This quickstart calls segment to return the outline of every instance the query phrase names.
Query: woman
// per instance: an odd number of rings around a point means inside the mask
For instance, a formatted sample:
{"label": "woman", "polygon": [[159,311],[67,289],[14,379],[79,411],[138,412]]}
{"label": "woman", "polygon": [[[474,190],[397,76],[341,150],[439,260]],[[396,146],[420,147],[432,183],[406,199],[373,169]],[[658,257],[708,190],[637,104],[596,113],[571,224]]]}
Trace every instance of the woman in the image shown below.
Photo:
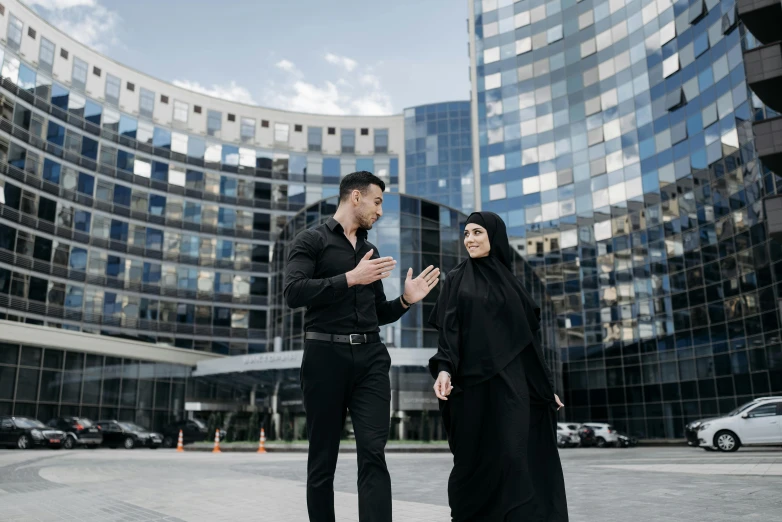
{"label": "woman", "polygon": [[447,274],[436,305],[429,319],[430,324],[439,330],[438,352],[429,362],[430,373],[437,380],[434,386],[455,464],[447,485],[453,522],[502,522],[529,521],[562,522],[568,520],[563,474],[556,445],[555,412],[563,405],[554,393],[553,379],[544,359],[538,337],[540,310],[511,271],[511,251],[505,225],[499,216],[488,211],[469,215],[464,234],[464,242],[470,257]]}

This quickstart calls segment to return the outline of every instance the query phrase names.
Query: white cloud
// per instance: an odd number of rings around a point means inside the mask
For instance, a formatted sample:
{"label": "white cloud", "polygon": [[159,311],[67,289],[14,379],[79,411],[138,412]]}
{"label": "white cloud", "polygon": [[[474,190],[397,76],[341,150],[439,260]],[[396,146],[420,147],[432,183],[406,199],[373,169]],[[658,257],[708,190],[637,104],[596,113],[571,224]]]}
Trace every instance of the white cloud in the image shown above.
{"label": "white cloud", "polygon": [[255,105],[256,103],[248,89],[238,85],[233,81],[225,85],[219,85],[215,84],[209,87],[201,85],[200,83],[187,80],[174,80],[172,83],[177,86],[183,88],[199,93],[214,97],[236,102]]}
{"label": "white cloud", "polygon": [[349,72],[352,72],[356,67],[358,65],[356,61],[350,58],[343,56],[336,55],[332,53],[327,53],[325,56],[326,61],[333,64],[341,66]]}
{"label": "white cloud", "polygon": [[276,63],[276,67],[288,73],[283,83],[270,82],[263,94],[262,103],[287,110],[313,113],[343,115],[386,115],[394,112],[390,96],[383,90],[380,78],[372,72],[371,68],[362,67],[354,60],[329,53],[324,57],[328,62],[337,65],[344,70],[336,80],[327,79],[320,83],[307,81],[303,72],[288,60],[283,59]]}
{"label": "white cloud", "polygon": [[104,53],[111,47],[120,43],[115,33],[120,21],[118,14],[100,4],[98,0],[25,0],[28,5],[36,10],[41,16],[68,35],[87,46]]}
{"label": "white cloud", "polygon": [[296,66],[290,61],[286,59],[281,60],[275,64],[276,67],[283,70],[287,72],[291,72],[295,70]]}

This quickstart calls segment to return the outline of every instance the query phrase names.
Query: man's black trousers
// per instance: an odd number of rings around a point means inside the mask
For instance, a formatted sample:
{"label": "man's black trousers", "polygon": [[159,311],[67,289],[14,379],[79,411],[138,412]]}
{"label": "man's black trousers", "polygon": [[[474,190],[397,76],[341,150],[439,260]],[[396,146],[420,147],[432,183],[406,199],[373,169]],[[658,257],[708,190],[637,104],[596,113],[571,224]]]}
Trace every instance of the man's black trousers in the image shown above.
{"label": "man's black trousers", "polygon": [[360,522],[392,522],[391,485],[384,454],[389,432],[390,406],[390,385],[389,374],[391,359],[385,346],[381,343],[354,345],[308,340],[305,345],[301,370],[301,383],[306,414],[309,444],[307,490],[308,513],[311,522],[335,522],[333,484],[341,434],[347,411],[350,411],[356,440],[358,473],[359,518]]}

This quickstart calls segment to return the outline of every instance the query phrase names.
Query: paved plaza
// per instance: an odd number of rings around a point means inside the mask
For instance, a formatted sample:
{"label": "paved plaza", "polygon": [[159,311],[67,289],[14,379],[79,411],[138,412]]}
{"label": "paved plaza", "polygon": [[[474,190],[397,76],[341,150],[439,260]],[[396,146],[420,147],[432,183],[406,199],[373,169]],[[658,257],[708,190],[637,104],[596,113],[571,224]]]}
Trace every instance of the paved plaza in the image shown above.
{"label": "paved plaza", "polygon": [[[34,451],[0,450],[0,521],[219,521],[254,520],[294,522],[307,520],[305,497],[306,455],[294,453],[221,453],[97,449],[66,451]],[[782,450],[742,450],[734,454],[709,453],[696,449],[678,447],[672,448],[594,449],[561,450],[572,522],[614,521],[673,522],[689,521],[782,521]],[[402,522],[448,521],[446,483],[451,462],[449,454],[389,454],[388,461],[394,487],[394,520]],[[338,521],[357,521],[355,454],[341,454],[335,484]]]}

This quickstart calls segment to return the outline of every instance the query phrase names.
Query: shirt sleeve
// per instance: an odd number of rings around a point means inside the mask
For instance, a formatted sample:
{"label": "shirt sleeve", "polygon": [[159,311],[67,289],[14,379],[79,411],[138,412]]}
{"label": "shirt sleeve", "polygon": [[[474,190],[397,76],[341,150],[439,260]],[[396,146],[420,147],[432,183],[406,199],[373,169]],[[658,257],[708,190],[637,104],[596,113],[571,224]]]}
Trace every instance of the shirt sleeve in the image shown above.
{"label": "shirt sleeve", "polygon": [[[406,308],[401,304],[401,299],[397,298],[390,301],[387,300],[384,291],[382,280],[373,282],[372,284],[375,295],[375,301],[376,313],[378,320],[378,325],[380,326],[392,323],[398,320],[408,311],[410,307]],[[380,257],[376,247],[372,259]]]}
{"label": "shirt sleeve", "polygon": [[326,304],[333,299],[335,291],[346,290],[348,286],[346,275],[342,274],[328,278],[320,279],[313,278],[315,270],[319,246],[318,235],[310,231],[304,231],[296,238],[289,254],[285,268],[284,287],[284,295],[287,305],[292,308]]}

